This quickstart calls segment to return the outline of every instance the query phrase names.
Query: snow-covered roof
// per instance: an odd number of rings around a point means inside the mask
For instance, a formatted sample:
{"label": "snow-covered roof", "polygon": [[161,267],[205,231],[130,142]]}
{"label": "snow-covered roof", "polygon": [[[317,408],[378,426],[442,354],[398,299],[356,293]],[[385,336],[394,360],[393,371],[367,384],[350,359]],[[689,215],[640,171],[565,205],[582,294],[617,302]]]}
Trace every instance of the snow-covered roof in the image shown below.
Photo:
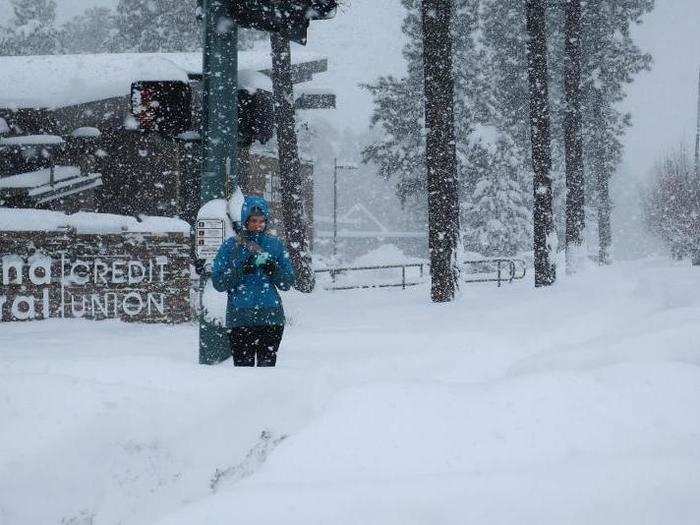
{"label": "snow-covered roof", "polygon": [[92,173],[85,176],[73,177],[51,184],[47,184],[31,189],[27,192],[28,196],[34,200],[37,204],[43,204],[68,197],[68,196],[86,192],[103,186],[102,177],[100,173]]}
{"label": "snow-covered roof", "polygon": [[21,136],[0,138],[0,146],[29,146],[52,145],[59,145],[65,143],[62,137],[54,135],[23,135]]}
{"label": "snow-covered roof", "polygon": [[102,135],[99,129],[94,127],[79,127],[72,132],[71,136],[75,138],[98,138]]}
{"label": "snow-covered roof", "polygon": [[99,233],[103,234],[128,232],[147,233],[177,233],[190,234],[190,225],[183,220],[164,217],[141,217],[142,221],[137,221],[134,217],[83,212],[67,215],[61,212],[43,210],[0,208],[0,231],[54,231],[68,227],[73,228],[79,233]]}
{"label": "snow-covered roof", "polygon": [[[35,188],[42,185],[49,184],[51,176],[51,170],[46,168],[39,170],[0,178],[0,189],[11,188],[21,189],[22,188]],[[73,166],[56,166],[54,170],[54,181],[58,182],[80,176],[80,168]]]}
{"label": "snow-covered roof", "polygon": [[[187,81],[190,75],[202,75],[202,53],[120,53],[114,54],[50,55],[34,56],[0,56],[0,107],[21,108],[62,107],[115,97],[129,95],[132,82],[148,80],[176,80]],[[271,69],[269,45],[264,45],[249,51],[240,51],[238,55],[239,69],[239,85],[244,88],[253,88],[271,90],[271,80],[261,72]],[[324,60],[322,56],[302,50],[295,46],[292,57],[293,66]]]}

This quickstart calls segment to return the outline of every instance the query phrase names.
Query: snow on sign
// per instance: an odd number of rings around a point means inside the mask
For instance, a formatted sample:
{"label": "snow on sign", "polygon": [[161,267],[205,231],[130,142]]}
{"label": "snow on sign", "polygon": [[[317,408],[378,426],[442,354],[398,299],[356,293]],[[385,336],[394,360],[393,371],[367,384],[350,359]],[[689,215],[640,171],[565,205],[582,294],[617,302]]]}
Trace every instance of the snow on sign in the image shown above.
{"label": "snow on sign", "polygon": [[220,219],[210,219],[202,218],[197,220],[196,239],[196,254],[198,259],[203,259],[209,261],[213,261],[220,247],[224,240],[224,222]]}

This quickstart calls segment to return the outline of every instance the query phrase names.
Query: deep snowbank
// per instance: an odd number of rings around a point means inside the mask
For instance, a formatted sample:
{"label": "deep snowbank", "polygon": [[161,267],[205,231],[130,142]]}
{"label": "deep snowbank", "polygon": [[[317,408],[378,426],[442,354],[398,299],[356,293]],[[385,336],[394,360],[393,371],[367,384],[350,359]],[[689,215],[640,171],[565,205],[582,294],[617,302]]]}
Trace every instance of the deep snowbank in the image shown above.
{"label": "deep snowbank", "polygon": [[532,290],[527,282],[510,287],[470,286],[453,305],[431,305],[425,288],[287,295],[289,325],[277,370],[234,370],[229,362],[210,368],[196,366],[196,332],[192,326],[160,327],[65,321],[3,325],[0,336],[0,523],[232,523],[505,523],[697,523],[700,518],[700,453],[696,447],[700,434],[700,296],[700,272],[658,260],[589,271],[548,290]]}

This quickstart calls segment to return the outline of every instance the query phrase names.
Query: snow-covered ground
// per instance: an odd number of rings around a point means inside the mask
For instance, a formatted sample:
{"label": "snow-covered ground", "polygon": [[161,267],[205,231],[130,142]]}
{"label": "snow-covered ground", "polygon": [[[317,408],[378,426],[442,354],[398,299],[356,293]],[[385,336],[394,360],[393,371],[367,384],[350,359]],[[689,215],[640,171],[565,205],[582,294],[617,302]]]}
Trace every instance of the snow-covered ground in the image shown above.
{"label": "snow-covered ground", "polygon": [[471,285],[454,304],[431,305],[426,287],[286,295],[290,321],[276,369],[234,369],[229,361],[210,368],[197,365],[195,326],[163,327],[63,320],[2,325],[0,329],[0,524],[17,524],[399,524],[698,524],[700,513],[700,270],[659,260],[648,260],[589,270],[550,289],[535,291],[527,281],[510,286]]}

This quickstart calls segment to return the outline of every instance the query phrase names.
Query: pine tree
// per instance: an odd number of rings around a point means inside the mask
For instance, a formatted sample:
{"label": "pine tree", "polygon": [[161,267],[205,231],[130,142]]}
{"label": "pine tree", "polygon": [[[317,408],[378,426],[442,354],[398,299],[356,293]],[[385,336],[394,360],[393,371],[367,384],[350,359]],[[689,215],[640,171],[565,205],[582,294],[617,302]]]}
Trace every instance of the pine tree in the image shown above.
{"label": "pine tree", "polygon": [[61,53],[66,54],[95,53],[104,53],[110,51],[109,40],[113,28],[114,18],[111,10],[103,7],[88,8],[83,14],[78,15],[61,26],[59,36]]}
{"label": "pine tree", "polygon": [[11,0],[13,16],[8,26],[3,27],[0,33],[0,55],[33,55],[52,54],[58,52],[58,32],[55,26],[55,18],[56,4],[55,0]]}
{"label": "pine tree", "polygon": [[423,216],[426,210],[424,161],[425,141],[424,113],[422,104],[416,102],[421,100],[423,95],[422,76],[412,75],[403,79],[397,79],[393,77],[382,77],[373,85],[365,86],[374,98],[375,108],[371,119],[372,126],[381,126],[383,132],[378,140],[366,147],[362,153],[364,162],[376,164],[378,174],[386,179],[396,181],[397,194],[403,204],[412,197],[416,199],[416,207]]}
{"label": "pine tree", "polygon": [[[110,48],[116,52],[192,52],[201,50],[203,40],[201,24],[197,20],[198,0],[118,0],[114,21],[115,31],[110,40]],[[264,33],[243,29],[239,29],[239,49],[248,49],[256,41],[266,37]]]}
{"label": "pine tree", "polygon": [[[581,135],[586,183],[585,200],[598,207],[601,239],[602,259],[606,259],[610,243],[610,205],[607,182],[618,167],[622,154],[622,139],[632,117],[618,108],[626,95],[624,91],[635,75],[649,67],[651,58],[639,49],[631,38],[630,27],[641,22],[642,17],[653,9],[654,0],[590,0],[582,3],[580,44],[581,62]],[[486,50],[492,79],[492,101],[497,127],[507,133],[521,147],[529,142],[527,103],[527,63],[525,55],[525,4],[520,0],[484,0],[482,42]],[[554,208],[560,211],[556,223],[563,225],[563,188],[565,98],[566,9],[569,3],[550,0],[547,4],[547,20],[548,42],[550,122],[552,139],[552,175],[555,192]]]}
{"label": "pine tree", "polygon": [[110,44],[111,48],[123,52],[193,51],[201,47],[201,28],[196,19],[196,9],[197,5],[195,0],[184,1],[178,0],[118,0],[114,21],[115,31]]}
{"label": "pine tree", "polygon": [[[401,0],[406,12],[402,30],[408,39],[404,51],[408,71],[405,78],[381,77],[373,84],[364,86],[375,99],[371,125],[376,129],[381,129],[378,139],[364,149],[362,154],[364,162],[374,164],[382,177],[396,182],[397,193],[402,202],[409,202],[417,220],[427,216],[427,196],[424,159],[426,130],[424,126],[423,43],[419,0]],[[470,161],[473,157],[472,133],[477,123],[489,121],[487,78],[484,71],[486,61],[475,41],[478,28],[478,0],[452,0],[453,50],[452,54],[455,89],[455,131],[460,198],[467,198],[480,175]]]}
{"label": "pine tree", "polygon": [[599,259],[602,264],[608,263],[612,236],[610,220],[611,205],[609,191],[609,182],[621,161],[623,152],[622,138],[632,121],[631,114],[622,111],[619,106],[626,97],[625,89],[633,80],[635,75],[651,67],[651,55],[642,52],[634,42],[631,35],[631,26],[640,24],[643,16],[654,9],[654,0],[630,0],[623,2],[612,0],[587,0],[583,5],[581,21],[582,73],[582,99],[584,163],[590,167],[589,188],[589,198],[598,206]]}
{"label": "pine tree", "polygon": [[480,144],[474,149],[475,155],[483,161],[472,160],[475,166],[483,166],[482,174],[475,186],[469,203],[464,205],[464,244],[471,251],[475,251],[485,256],[496,257],[513,256],[525,247],[530,246],[532,241],[532,221],[531,206],[523,179],[529,174],[520,168],[520,161],[514,153],[518,151],[510,139],[500,133],[494,144]]}

